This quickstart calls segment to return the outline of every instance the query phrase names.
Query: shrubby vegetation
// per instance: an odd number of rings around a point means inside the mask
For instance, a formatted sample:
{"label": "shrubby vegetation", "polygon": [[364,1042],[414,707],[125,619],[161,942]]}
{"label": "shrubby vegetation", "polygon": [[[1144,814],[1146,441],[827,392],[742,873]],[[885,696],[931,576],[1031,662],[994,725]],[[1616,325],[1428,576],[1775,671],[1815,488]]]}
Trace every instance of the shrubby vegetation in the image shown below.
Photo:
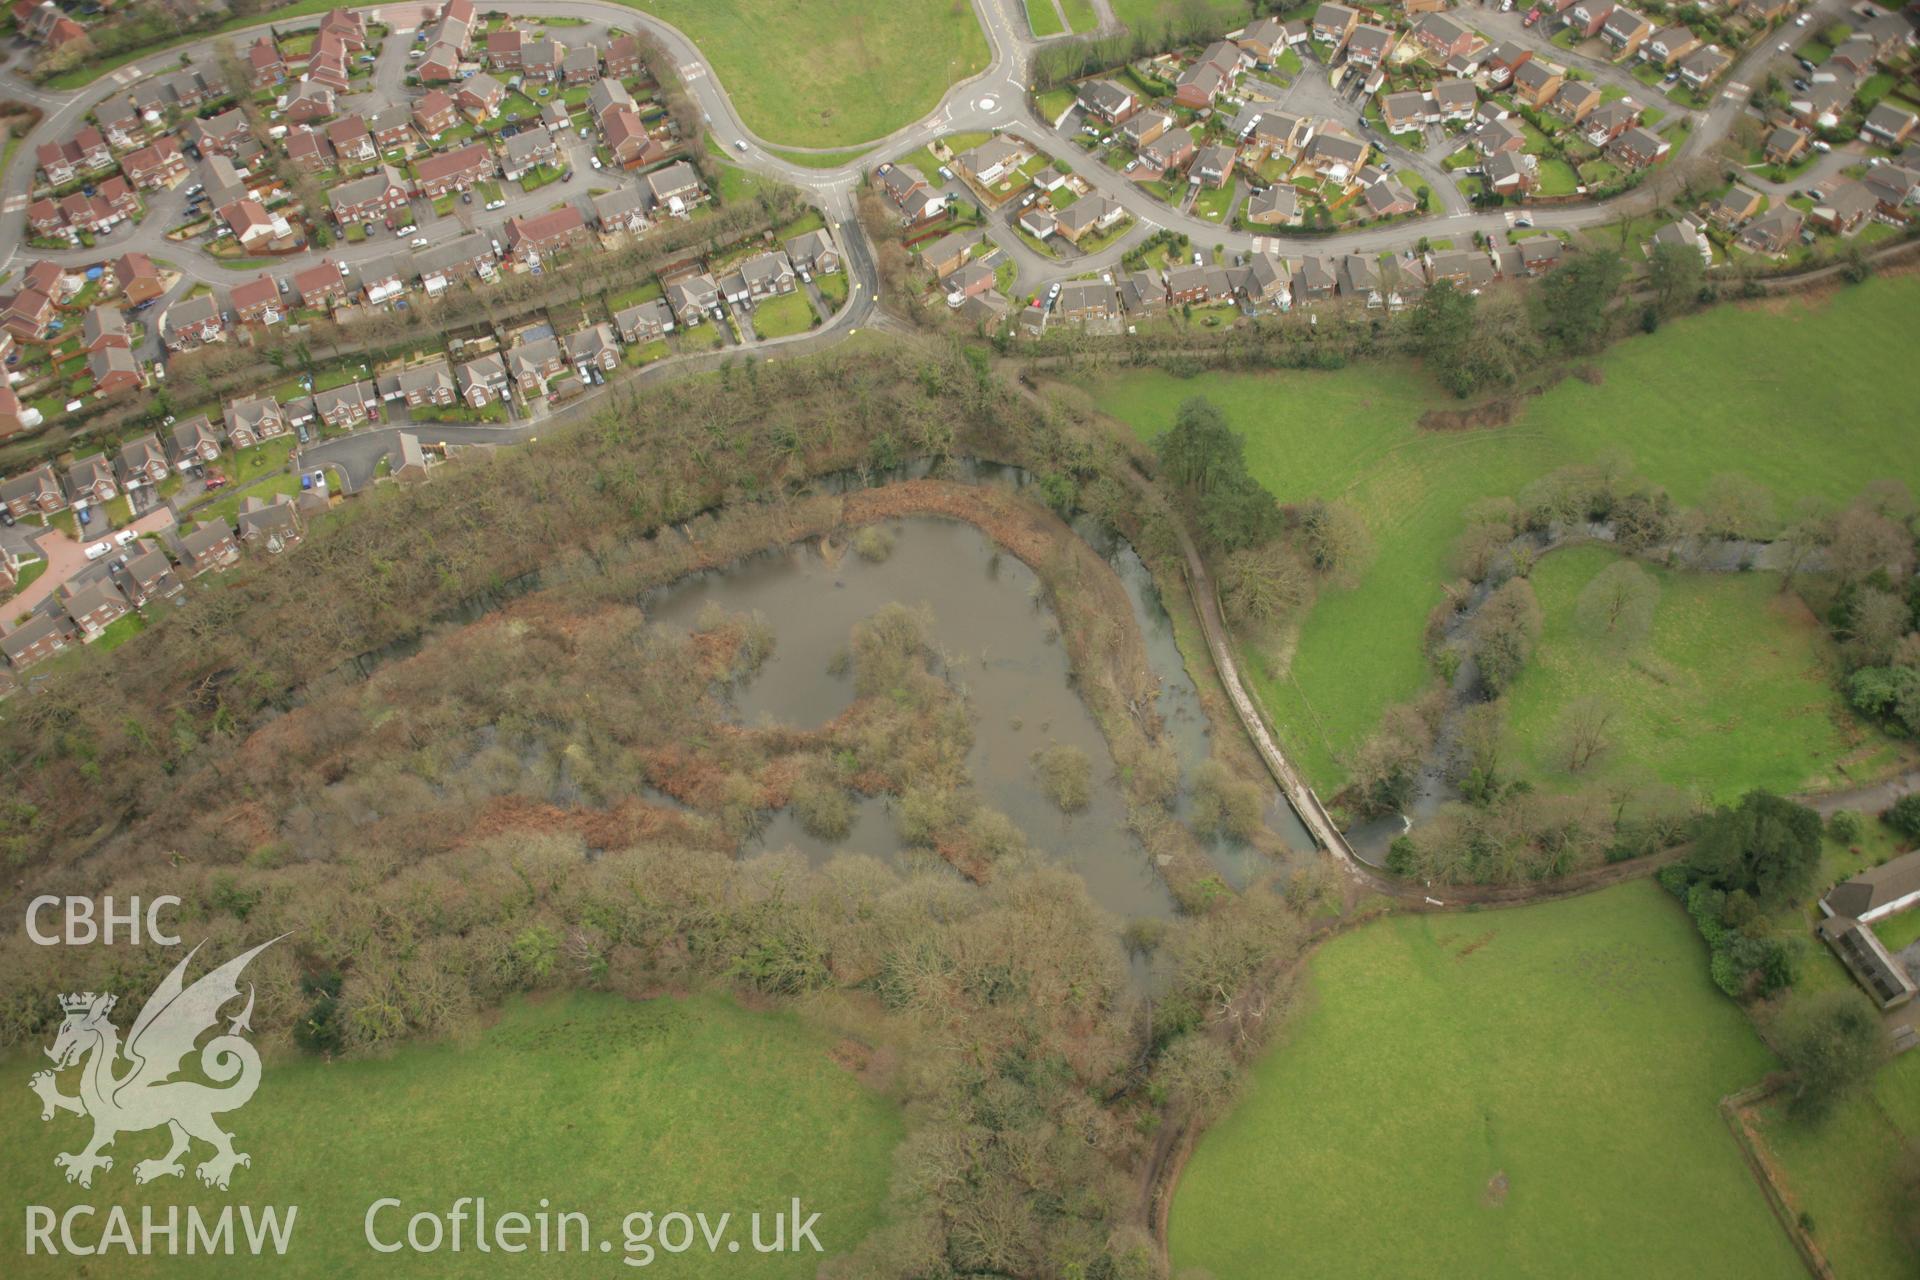
{"label": "shrubby vegetation", "polygon": [[1660,882],[1683,901],[1710,949],[1710,975],[1720,988],[1734,997],[1766,996],[1793,985],[1798,977],[1806,943],[1802,938],[1774,933],[1766,914],[1804,896],[1810,888],[1821,857],[1822,824],[1814,810],[1763,791],[1753,791],[1736,806],[1724,807],[1699,820],[1688,859],[1661,870]]}
{"label": "shrubby vegetation", "polygon": [[[855,705],[819,730],[736,726],[721,711],[724,688],[766,659],[765,621],[711,610],[686,637],[655,630],[631,601],[687,571],[881,516],[809,488],[810,475],[968,448],[1021,462],[1094,510],[1116,514],[1148,554],[1164,554],[1168,530],[1114,485],[1092,430],[1067,411],[1014,398],[959,357],[895,352],[736,368],[711,379],[614,392],[603,413],[536,446],[444,468],[428,487],[367,496],[330,517],[268,570],[236,569],[112,656],[88,655],[0,719],[10,804],[0,816],[15,883],[40,892],[180,894],[182,927],[218,952],[291,931],[258,965],[257,1029],[316,1053],[375,1053],[413,1036],[457,1033],[512,993],[581,985],[637,994],[713,984],[787,1000],[904,1052],[892,1085],[914,1121],[897,1165],[890,1226],[837,1274],[1150,1276],[1159,1266],[1135,1216],[1133,1173],[1156,1126],[1217,1108],[1266,1027],[1261,979],[1296,954],[1320,891],[1226,893],[1170,809],[1179,782],[1169,746],[1128,705],[1150,705],[1123,590],[1094,554],[1010,494],[991,499],[1005,546],[1033,562],[1062,618],[1075,679],[1112,743],[1135,832],[1196,915],[1127,931],[1091,904],[1079,879],[1031,857],[1017,827],[975,800],[965,769],[970,716],[916,610],[883,608],[848,637]],[[0,945],[0,1044],[42,1037],[63,989],[151,987],[170,958],[154,952],[33,948],[17,937]],[[915,836],[982,883],[929,859],[904,871],[851,855],[814,869],[787,853],[738,860],[738,845],[782,805],[820,833],[845,828],[852,796],[886,793]],[[1130,949],[1154,974],[1145,1000],[1126,985]],[[1217,778],[1227,822],[1241,821],[1238,789]],[[693,535],[645,536],[667,522]]]}

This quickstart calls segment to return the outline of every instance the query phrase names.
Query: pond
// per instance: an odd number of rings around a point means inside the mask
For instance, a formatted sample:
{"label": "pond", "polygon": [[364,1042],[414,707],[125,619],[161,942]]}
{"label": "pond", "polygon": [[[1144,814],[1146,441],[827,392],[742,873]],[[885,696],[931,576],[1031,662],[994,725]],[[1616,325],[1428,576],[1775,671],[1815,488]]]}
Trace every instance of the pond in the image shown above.
{"label": "pond", "polygon": [[[734,713],[743,722],[815,728],[847,709],[855,697],[850,677],[829,673],[856,624],[890,603],[930,607],[948,673],[968,693],[975,725],[968,767],[982,800],[1011,818],[1038,852],[1082,874],[1094,899],[1117,915],[1167,917],[1175,912],[1171,896],[1126,824],[1126,808],[1105,738],[1069,680],[1068,657],[1035,573],[970,524],[933,518],[892,520],[893,549],[884,561],[868,562],[850,552],[832,559],[811,542],[756,556],[725,569],[696,575],[653,593],[643,602],[651,621],[674,630],[690,630],[710,603],[730,612],[759,611],[776,633],[773,653],[754,676],[730,691]],[[828,842],[808,835],[789,812],[780,812],[756,837],[752,848],[794,848],[818,861],[844,848],[899,860],[905,855],[885,797],[862,802],[849,837]],[[1167,624],[1161,637],[1148,639],[1170,728],[1185,771],[1204,758],[1206,726]],[[1066,815],[1041,791],[1030,761],[1035,752],[1055,744],[1077,747],[1093,761],[1096,786],[1086,810]]]}

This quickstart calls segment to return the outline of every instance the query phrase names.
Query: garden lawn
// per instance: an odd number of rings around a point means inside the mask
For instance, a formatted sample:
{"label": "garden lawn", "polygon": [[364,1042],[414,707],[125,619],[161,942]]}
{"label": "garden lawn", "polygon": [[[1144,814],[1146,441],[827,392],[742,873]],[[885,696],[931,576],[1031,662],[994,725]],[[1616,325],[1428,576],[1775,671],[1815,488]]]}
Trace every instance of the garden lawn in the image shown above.
{"label": "garden lawn", "polygon": [[748,127],[770,142],[805,147],[844,147],[878,139],[932,111],[950,85],[986,67],[988,46],[971,6],[943,0],[844,0],[830,5],[803,0],[621,0],[677,26],[701,49]]}
{"label": "garden lawn", "polygon": [[[1784,793],[1846,781],[1835,764],[1858,747],[1882,744],[1882,736],[1852,717],[1834,681],[1836,661],[1822,627],[1797,595],[1780,593],[1778,575],[1685,573],[1647,567],[1662,590],[1648,641],[1626,653],[1579,625],[1576,604],[1580,591],[1618,556],[1611,549],[1590,545],[1551,552],[1530,574],[1546,621],[1535,656],[1509,693],[1509,737],[1513,760],[1552,788],[1574,789],[1601,779],[1653,779],[1726,802],[1757,785]],[[1565,771],[1560,729],[1569,706],[1588,697],[1598,697],[1614,712],[1607,751],[1578,775]],[[1738,644],[1738,661],[1725,661],[1730,641]]]}
{"label": "garden lawn", "polygon": [[[131,1165],[164,1150],[164,1132],[124,1134],[114,1148],[115,1165],[87,1191],[62,1181],[52,1156],[83,1141],[83,1124],[71,1115],[46,1124],[24,1083],[0,1100],[0,1138],[11,1156],[0,1176],[9,1203],[128,1205],[138,1231],[139,1205],[193,1203],[210,1212],[232,1202],[300,1207],[290,1248],[271,1268],[244,1257],[139,1260],[117,1255],[98,1269],[115,1277],[174,1276],[493,1276],[503,1263],[472,1248],[472,1222],[460,1253],[375,1255],[362,1236],[362,1220],[376,1198],[399,1197],[407,1207],[377,1220],[391,1239],[417,1209],[444,1213],[459,1195],[486,1196],[489,1215],[550,1207],[589,1215],[596,1254],[527,1252],[512,1259],[512,1274],[541,1277],[621,1274],[621,1219],[632,1210],[732,1212],[738,1254],[659,1254],[645,1274],[812,1277],[823,1259],[811,1251],[761,1256],[750,1248],[748,1213],[787,1208],[793,1196],[821,1215],[815,1230],[828,1254],[844,1252],[875,1227],[901,1122],[893,1108],[831,1059],[829,1041],[786,1014],[755,1014],[715,997],[630,1002],[611,996],[572,995],[513,1005],[469,1044],[410,1045],[383,1059],[326,1064],[311,1056],[268,1063],[259,1093],[247,1108],[222,1119],[253,1164],[236,1171],[231,1192],[205,1191],[191,1176],[135,1190]],[[9,1276],[71,1276],[72,1259],[15,1259]],[[39,1053],[31,1049],[6,1063],[23,1083]]]}
{"label": "garden lawn", "polygon": [[1910,1217],[1912,1207],[1901,1203],[1900,1186],[1912,1175],[1906,1150],[1920,1140],[1920,1053],[1905,1053],[1881,1069],[1870,1088],[1850,1098],[1818,1126],[1791,1118],[1780,1100],[1757,1109],[1758,1128],[1784,1178],[1792,1208],[1811,1217],[1813,1236],[1838,1274],[1852,1280],[1905,1280],[1913,1274],[1913,1250],[1902,1238],[1902,1217]]}
{"label": "garden lawn", "polygon": [[797,289],[792,293],[778,296],[761,301],[754,307],[752,318],[754,330],[761,338],[778,338],[806,332],[814,324],[815,316],[810,299],[804,291]]}
{"label": "garden lawn", "polygon": [[824,299],[836,313],[844,303],[848,295],[848,277],[843,273],[835,272],[815,276],[815,284]]}
{"label": "garden lawn", "polygon": [[[1322,794],[1330,795],[1345,776],[1338,759],[1372,732],[1386,706],[1413,697],[1431,677],[1419,650],[1426,617],[1452,574],[1450,552],[1468,504],[1481,497],[1515,495],[1530,481],[1566,464],[1622,454],[1682,505],[1697,502],[1712,476],[1740,470],[1770,488],[1783,512],[1801,495],[1834,505],[1849,499],[1869,480],[1890,476],[1920,490],[1920,452],[1912,449],[1905,406],[1920,398],[1920,363],[1906,357],[1920,279],[1882,279],[1811,301],[1722,307],[1618,344],[1597,360],[1598,384],[1570,377],[1526,403],[1513,423],[1494,430],[1432,432],[1417,425],[1425,409],[1458,405],[1411,363],[1369,363],[1334,372],[1226,375],[1184,380],[1151,371],[1108,378],[1093,387],[1099,405],[1148,439],[1166,429],[1182,399],[1205,393],[1244,436],[1253,473],[1285,503],[1320,496],[1353,503],[1371,530],[1375,552],[1356,589],[1325,591],[1300,626],[1297,642],[1277,652],[1242,644],[1247,672],[1287,747]],[[1742,660],[1747,652],[1738,634],[1729,637],[1718,659]]]}
{"label": "garden lawn", "polygon": [[1875,921],[1871,926],[1883,945],[1891,952],[1897,952],[1920,940],[1920,908],[1911,908],[1901,913]]}
{"label": "garden lawn", "polygon": [[1175,1192],[1168,1233],[1175,1272],[1194,1267],[1216,1276],[1735,1276],[1787,1280],[1804,1274],[1717,1112],[1716,1099],[1761,1077],[1773,1061],[1736,1006],[1709,984],[1703,948],[1678,904],[1642,880],[1576,899],[1511,910],[1391,918],[1333,939],[1309,963],[1303,996],[1232,1112],[1202,1138]]}

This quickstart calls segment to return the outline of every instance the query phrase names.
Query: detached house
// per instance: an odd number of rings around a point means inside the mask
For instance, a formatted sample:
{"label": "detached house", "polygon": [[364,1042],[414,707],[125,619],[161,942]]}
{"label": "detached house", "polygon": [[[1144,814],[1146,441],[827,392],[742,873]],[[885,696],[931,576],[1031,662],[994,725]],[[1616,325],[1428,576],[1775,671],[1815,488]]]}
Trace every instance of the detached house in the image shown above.
{"label": "detached house", "polygon": [[200,414],[176,423],[170,430],[168,459],[176,470],[182,472],[217,461],[221,451],[220,439],[207,416]]}
{"label": "detached house", "polygon": [[335,187],[329,193],[329,203],[334,219],[343,226],[349,222],[385,219],[392,213],[407,207],[409,203],[409,183],[393,166],[384,163],[367,176]]}
{"label": "detached house", "polygon": [[469,119],[477,123],[490,119],[497,115],[506,93],[504,86],[488,74],[480,73],[461,83],[455,95],[455,106]]}
{"label": "detached house", "polygon": [[178,545],[182,558],[182,566],[195,576],[212,571],[223,570],[238,562],[239,546],[230,528],[222,521],[215,521],[202,525],[178,538]]}
{"label": "detached house", "polygon": [[703,194],[697,172],[686,161],[678,161],[645,175],[644,182],[655,208],[674,216],[681,216],[699,202]]}
{"label": "detached house", "polygon": [[256,90],[280,82],[286,78],[287,70],[284,60],[270,35],[262,35],[249,47],[246,58],[250,83]]}
{"label": "detached house", "polygon": [[1675,25],[1662,28],[1654,32],[1641,49],[1643,59],[1658,66],[1667,67],[1684,58],[1701,47],[1701,42],[1691,29],[1683,25]]}
{"label": "detached house", "polygon": [[1364,23],[1357,26],[1348,37],[1347,56],[1349,64],[1364,67],[1377,67],[1383,63],[1396,42],[1396,33],[1384,28]]}
{"label": "detached house", "polygon": [[177,140],[169,135],[160,138],[151,145],[129,153],[122,159],[122,169],[128,180],[139,190],[151,190],[172,185],[188,173],[188,165],[184,152]]}
{"label": "detached house", "polygon": [[131,606],[110,576],[75,589],[68,589],[62,593],[62,600],[73,625],[84,642],[90,642],[100,637],[111,624],[131,612]]}
{"label": "detached house", "polygon": [[110,347],[95,352],[88,357],[87,365],[96,393],[102,396],[111,396],[138,389],[144,385],[144,378],[137,363],[129,350],[117,347]]}
{"label": "detached house", "polygon": [[1600,105],[1602,95],[1598,87],[1591,81],[1566,81],[1552,99],[1547,109],[1550,114],[1571,124],[1578,125],[1592,111]]}
{"label": "detached house", "polygon": [[1472,32],[1440,13],[1431,13],[1419,19],[1412,29],[1412,38],[1429,57],[1442,64],[1451,58],[1466,54],[1476,41]]}
{"label": "detached house", "polygon": [[381,380],[380,393],[385,400],[402,400],[411,408],[452,405],[458,399],[451,366],[444,357],[406,370]]}
{"label": "detached house", "polygon": [[197,118],[191,122],[190,131],[197,146],[204,156],[219,155],[235,158],[243,146],[255,142],[244,114],[236,108],[207,119]]}
{"label": "detached house", "polygon": [[1112,125],[1122,124],[1136,112],[1140,104],[1132,91],[1106,79],[1093,79],[1080,84],[1077,100],[1088,115]]}
{"label": "detached house", "polygon": [[788,241],[785,246],[788,257],[798,271],[811,275],[831,274],[840,270],[840,256],[831,236],[824,228],[802,234]]}
{"label": "detached house", "polygon": [[115,471],[122,489],[129,492],[139,488],[158,485],[168,479],[173,470],[155,434],[149,433],[129,441],[121,447],[115,461]]}
{"label": "detached house", "polygon": [[1732,62],[1732,56],[1715,45],[1709,44],[1681,58],[1679,68],[1682,79],[1691,88],[1697,91],[1718,78]]}
{"label": "detached house", "polygon": [[0,638],[0,648],[12,669],[23,669],[65,650],[68,643],[67,632],[60,622],[47,614],[36,614]]}
{"label": "detached house", "polygon": [[276,323],[283,317],[279,285],[274,278],[263,273],[253,280],[234,287],[230,296],[231,307],[240,323]]}
{"label": "detached house", "polygon": [[418,161],[415,166],[417,188],[423,198],[434,199],[450,191],[463,191],[492,177],[496,171],[493,157],[484,143],[476,142],[452,151],[432,155]]}
{"label": "detached house", "polygon": [[44,464],[19,476],[0,482],[0,503],[16,521],[31,515],[49,515],[66,509],[69,504],[65,493],[51,465]]}
{"label": "detached house", "polygon": [[1312,38],[1333,46],[1337,52],[1359,21],[1359,10],[1340,4],[1328,3],[1322,5],[1316,10],[1311,23]]}
{"label": "detached house", "polygon": [[434,90],[425,95],[415,103],[412,113],[414,124],[423,135],[436,139],[443,131],[454,127],[459,120],[454,99],[442,90]]}
{"label": "detached house", "polygon": [[1623,56],[1630,57],[1639,52],[1641,48],[1654,33],[1654,28],[1648,20],[1624,6],[1616,6],[1608,12],[1601,26],[1601,35],[1606,42]]}
{"label": "detached house", "polygon": [[480,409],[491,403],[505,401],[512,390],[505,361],[498,355],[489,354],[458,366],[455,372],[456,388],[461,399],[469,408]]}
{"label": "detached house", "polygon": [[300,542],[301,532],[297,509],[291,494],[278,494],[271,503],[256,496],[249,496],[244,499],[236,520],[239,541],[275,554]]}
{"label": "detached house", "polygon": [[532,263],[540,258],[588,242],[591,234],[579,209],[571,204],[556,210],[529,218],[512,218],[506,223],[505,251],[524,263]]}
{"label": "detached house", "polygon": [[605,322],[600,322],[564,336],[563,344],[569,359],[576,366],[583,365],[610,373],[620,364],[620,345],[613,326]]}
{"label": "detached house", "polygon": [[295,295],[302,306],[312,309],[325,309],[346,298],[348,290],[345,278],[336,263],[326,260],[313,267],[294,273],[291,281]]}
{"label": "detached house", "polygon": [[1764,214],[1750,222],[1736,235],[1736,244],[1746,251],[1765,256],[1781,256],[1800,234],[1803,226],[1802,214],[1789,206],[1783,205]]}
{"label": "detached house", "polygon": [[161,313],[160,324],[163,343],[168,351],[186,351],[223,338],[225,331],[219,304],[212,294],[203,294],[176,302]]}
{"label": "detached house", "polygon": [[552,163],[557,159],[558,150],[551,134],[545,128],[530,128],[507,140],[501,165],[501,173],[507,180],[515,181],[542,165]]}
{"label": "detached house", "polygon": [[76,507],[105,504],[117,497],[119,492],[112,468],[103,453],[95,453],[76,461],[69,467],[65,482],[69,502]]}
{"label": "detached house", "polygon": [[141,607],[153,600],[169,598],[180,593],[184,588],[173,570],[173,565],[165,553],[157,547],[148,547],[132,554],[127,561],[120,576],[120,583],[132,605]]}
{"label": "detached house", "polygon": [[1913,134],[1916,126],[1915,114],[1881,101],[1867,114],[1861,128],[1861,139],[1890,148],[1900,147]]}
{"label": "detached house", "polygon": [[1514,69],[1512,82],[1515,98],[1537,110],[1543,108],[1559,91],[1564,81],[1564,74],[1560,69],[1537,58],[1530,58]]}
{"label": "detached house", "polygon": [[619,311],[613,317],[614,325],[622,341],[630,345],[639,345],[658,340],[674,330],[674,318],[672,310],[663,299],[653,299]]}
{"label": "detached house", "polygon": [[358,115],[351,115],[326,125],[325,135],[333,150],[342,162],[352,164],[373,162],[379,156],[374,136],[366,121]]}
{"label": "detached house", "polygon": [[1607,153],[1625,168],[1635,170],[1650,166],[1666,155],[1671,145],[1663,138],[1643,127],[1636,126],[1625,131],[1618,137]]}
{"label": "detached house", "polygon": [[686,328],[696,325],[709,313],[717,310],[720,302],[719,286],[708,273],[701,273],[675,282],[667,287],[667,301],[672,308],[677,322]]}
{"label": "detached house", "polygon": [[278,401],[272,395],[238,400],[228,404],[224,412],[226,436],[231,447],[237,449],[250,447],[264,440],[284,435],[288,429],[286,416]]}

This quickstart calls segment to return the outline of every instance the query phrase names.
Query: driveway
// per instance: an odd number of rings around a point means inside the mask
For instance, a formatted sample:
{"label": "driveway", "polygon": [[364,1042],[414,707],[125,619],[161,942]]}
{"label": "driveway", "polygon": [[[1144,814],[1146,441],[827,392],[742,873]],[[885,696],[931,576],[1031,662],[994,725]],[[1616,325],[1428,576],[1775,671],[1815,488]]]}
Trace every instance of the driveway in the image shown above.
{"label": "driveway", "polygon": [[[76,541],[57,528],[50,527],[34,541],[47,561],[47,569],[25,590],[8,600],[5,631],[10,632],[16,617],[35,610],[62,586],[80,576],[85,570],[99,566],[103,562],[87,560],[84,552],[85,546],[99,538]],[[173,527],[174,521],[170,510],[162,506],[131,522],[127,527],[141,534],[160,533]]]}

